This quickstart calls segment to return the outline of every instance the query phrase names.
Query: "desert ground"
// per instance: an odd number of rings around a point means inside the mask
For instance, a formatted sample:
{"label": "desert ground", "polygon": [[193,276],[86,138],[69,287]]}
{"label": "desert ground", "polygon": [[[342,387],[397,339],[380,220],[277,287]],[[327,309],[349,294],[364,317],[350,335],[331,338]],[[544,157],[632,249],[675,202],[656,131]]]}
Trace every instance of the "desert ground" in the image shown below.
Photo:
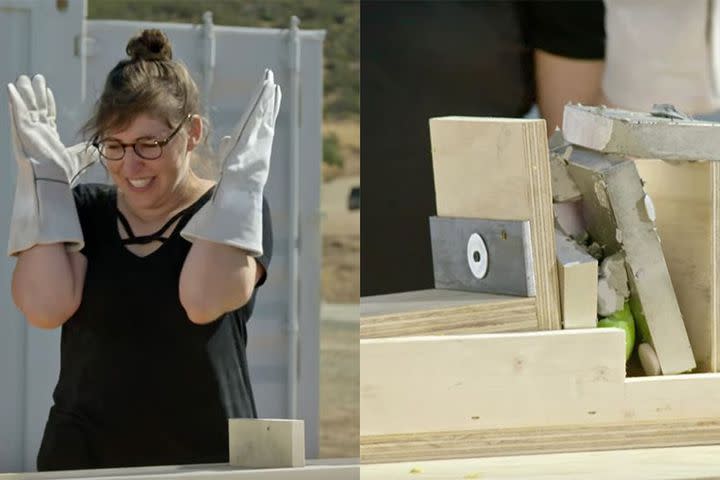
{"label": "desert ground", "polygon": [[360,260],[360,210],[349,211],[347,207],[348,196],[351,188],[360,184],[359,120],[352,119],[325,123],[324,133],[334,132],[338,137],[343,158],[343,167],[323,167],[323,183],[321,195],[323,257],[322,272],[322,284],[320,380],[320,456],[324,458],[359,458],[359,304]]}

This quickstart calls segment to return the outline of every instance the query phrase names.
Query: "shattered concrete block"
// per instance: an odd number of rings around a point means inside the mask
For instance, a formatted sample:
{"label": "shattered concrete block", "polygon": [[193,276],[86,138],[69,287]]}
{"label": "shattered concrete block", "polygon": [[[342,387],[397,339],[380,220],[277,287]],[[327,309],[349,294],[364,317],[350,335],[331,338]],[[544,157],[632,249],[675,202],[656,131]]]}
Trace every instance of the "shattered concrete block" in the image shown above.
{"label": "shattered concrete block", "polygon": [[606,256],[623,251],[630,290],[630,302],[634,316],[641,330],[649,334],[649,341],[657,354],[662,370],[665,374],[681,373],[695,368],[695,362],[688,337],[655,227],[646,211],[644,190],[634,162],[623,158],[604,154],[578,147],[574,149],[569,161],[569,172],[582,193],[584,217],[591,237],[602,245]]}
{"label": "shattered concrete block", "polygon": [[565,139],[572,144],[601,152],[643,158],[661,159],[670,161],[683,160],[720,160],[720,123],[680,118],[671,116],[615,109],[602,106],[596,107],[568,104],[564,110],[562,131]]}
{"label": "shattered concrete block", "polygon": [[578,200],[553,204],[553,208],[556,227],[566,235],[577,239],[583,237],[586,232],[586,226],[582,214],[582,202]]}
{"label": "shattered concrete block", "polygon": [[598,291],[597,306],[599,315],[604,316],[608,316],[622,309],[626,300],[629,296],[628,279],[625,264],[624,256],[622,252],[618,252],[602,260],[599,268]]}
{"label": "shattered concrete block", "polygon": [[572,151],[572,147],[568,145],[562,153],[557,153],[551,150],[549,155],[551,170],[551,175],[553,202],[562,202],[575,201],[581,199],[581,193],[570,176],[567,170],[567,159],[570,155]]}
{"label": "shattered concrete block", "polygon": [[611,287],[608,280],[604,278],[599,278],[597,281],[597,313],[601,316],[608,316],[622,309],[624,304],[624,297]]}

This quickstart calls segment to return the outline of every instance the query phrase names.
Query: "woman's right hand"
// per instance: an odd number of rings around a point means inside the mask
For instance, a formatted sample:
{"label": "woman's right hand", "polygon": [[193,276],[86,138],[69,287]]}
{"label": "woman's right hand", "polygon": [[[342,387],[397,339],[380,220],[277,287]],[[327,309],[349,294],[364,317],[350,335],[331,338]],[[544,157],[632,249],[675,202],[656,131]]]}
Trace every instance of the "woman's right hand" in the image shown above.
{"label": "woman's right hand", "polygon": [[10,106],[11,124],[15,154],[18,163],[31,163],[36,180],[43,180],[67,183],[72,169],[70,157],[66,153],[66,148],[60,139],[56,126],[56,114],[54,98],[52,92],[46,85],[45,78],[41,75],[35,75],[32,80],[22,74],[14,84],[8,84],[8,93]]}

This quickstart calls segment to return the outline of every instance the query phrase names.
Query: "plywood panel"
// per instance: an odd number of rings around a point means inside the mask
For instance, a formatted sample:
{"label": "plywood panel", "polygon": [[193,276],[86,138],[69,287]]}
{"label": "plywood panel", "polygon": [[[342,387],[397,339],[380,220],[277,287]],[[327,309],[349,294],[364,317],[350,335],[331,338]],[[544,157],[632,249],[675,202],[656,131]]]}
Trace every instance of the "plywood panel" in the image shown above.
{"label": "plywood panel", "polygon": [[360,338],[380,338],[385,337],[439,334],[489,333],[537,330],[535,299],[483,293],[435,289],[365,297],[361,298],[360,317]]}
{"label": "plywood panel", "polygon": [[713,243],[713,208],[713,171],[718,168],[707,162],[667,162],[659,160],[637,160],[635,164],[644,183],[644,189],[651,197],[655,207],[657,229],[661,240],[661,245],[697,365],[700,372],[717,371],[717,366],[713,366],[715,357],[713,327],[718,322],[715,306],[718,300],[714,278]]}
{"label": "plywood panel", "polygon": [[437,211],[438,216],[469,217],[503,220],[529,220],[530,224],[535,275],[538,325],[540,330],[559,329],[561,325],[555,254],[550,168],[544,120],[479,118],[471,117],[444,117],[430,119],[430,127]]}
{"label": "plywood panel", "polygon": [[504,334],[418,337],[361,340],[360,351],[361,372],[360,387],[361,417],[360,423],[361,437],[376,435],[532,426],[537,428],[565,423],[606,422],[618,421],[620,413],[618,407],[623,402],[625,369],[625,334],[617,328]]}

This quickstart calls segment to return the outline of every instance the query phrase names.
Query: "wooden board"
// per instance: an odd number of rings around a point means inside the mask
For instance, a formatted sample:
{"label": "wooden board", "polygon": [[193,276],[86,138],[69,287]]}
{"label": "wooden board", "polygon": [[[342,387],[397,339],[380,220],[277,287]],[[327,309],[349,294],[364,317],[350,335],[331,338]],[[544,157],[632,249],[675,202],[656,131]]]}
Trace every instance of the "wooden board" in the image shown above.
{"label": "wooden board", "polygon": [[624,333],[616,328],[509,334],[406,338],[361,341],[361,460],[367,463],[436,458],[453,458],[550,452],[601,450],[621,448],[693,445],[720,443],[720,374],[713,373],[625,379],[624,360]]}
{"label": "wooden board", "polygon": [[542,332],[396,338],[360,340],[360,421],[361,449],[363,437],[377,435],[532,426],[536,427],[604,420],[617,420],[617,405],[622,403],[625,368],[625,333],[618,329],[588,329]]}
{"label": "wooden board", "polygon": [[537,330],[537,320],[535,306],[536,298],[525,298],[474,292],[432,289],[366,297],[361,297],[360,308],[360,339],[437,334],[488,333]]}
{"label": "wooden board", "polygon": [[556,229],[556,246],[560,294],[563,324],[563,328],[567,329],[578,328],[593,328],[597,326],[598,271],[598,262],[578,246],[575,242]]}
{"label": "wooden board", "polygon": [[695,420],[596,425],[580,425],[525,428],[487,429],[471,431],[428,432],[414,434],[361,437],[361,460],[362,464],[441,459],[451,459],[573,452],[585,452],[632,448],[673,447],[699,445],[712,445],[720,443],[720,422],[716,417]]}
{"label": "wooden board", "polygon": [[712,259],[720,258],[712,249],[717,249],[717,233],[713,233],[719,218],[714,203],[717,199],[714,177],[720,166],[707,162],[666,162],[659,160],[637,160],[635,164],[644,182],[644,189],[651,197],[655,206],[657,228],[663,252],[698,367],[699,372],[718,372],[716,335],[718,294],[717,262]]}
{"label": "wooden board", "polygon": [[106,478],[114,480],[160,480],[175,479],[198,480],[340,480],[359,480],[360,466],[351,460],[334,461],[330,460],[307,460],[307,466],[300,468],[242,469],[226,464],[205,464],[147,467],[95,469],[28,473],[0,473],[0,480],[48,480],[53,479],[78,480]]}
{"label": "wooden board", "polygon": [[422,461],[368,465],[362,465],[361,472],[363,480],[406,480],[416,478],[427,480],[465,479],[498,480],[533,480],[566,479],[605,480],[609,479],[646,480],[670,479],[685,480],[720,478],[720,446],[697,446],[689,447],[629,449],[598,452],[567,453],[536,455],[521,455],[509,457],[496,457],[455,460],[434,460],[426,459]]}
{"label": "wooden board", "polygon": [[501,220],[529,220],[530,224],[536,289],[538,329],[559,329],[561,325],[555,254],[550,167],[545,124],[545,120],[462,117],[443,117],[430,119],[430,127],[437,211],[437,216],[482,218]]}

